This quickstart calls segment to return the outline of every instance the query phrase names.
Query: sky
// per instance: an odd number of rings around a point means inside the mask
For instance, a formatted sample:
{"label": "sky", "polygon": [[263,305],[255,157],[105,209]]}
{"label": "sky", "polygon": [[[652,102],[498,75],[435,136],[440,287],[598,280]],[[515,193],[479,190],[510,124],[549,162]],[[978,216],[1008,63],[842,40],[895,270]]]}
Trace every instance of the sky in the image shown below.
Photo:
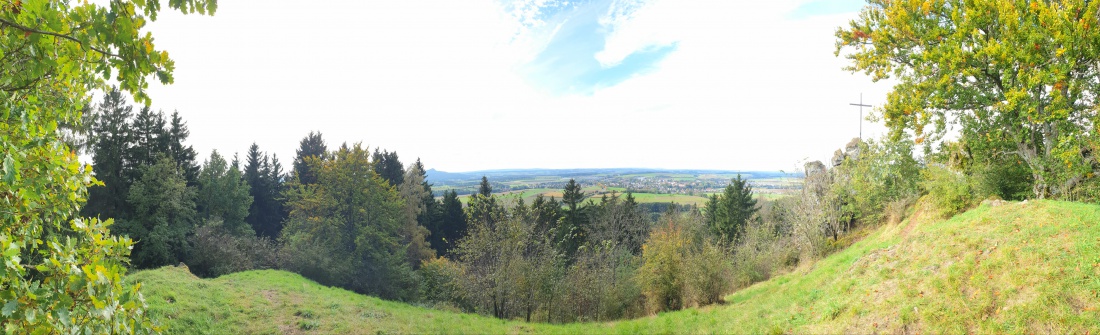
{"label": "sky", "polygon": [[[163,13],[149,27],[158,48],[167,50],[176,63],[173,85],[150,84],[153,109],[179,112],[191,130],[189,142],[204,160],[213,149],[226,156],[244,155],[253,141],[289,166],[299,141],[311,131],[320,131],[331,149],[345,142],[397,151],[405,164],[420,158],[426,167],[450,172],[520,168],[610,168],[615,167],[742,170],[795,170],[808,160],[824,160],[860,132],[859,108],[848,105],[861,99],[872,106],[883,102],[891,84],[842,70],[847,60],[834,56],[835,30],[855,17],[863,4],[853,0],[602,0],[580,1],[525,0],[271,1],[220,1],[216,16]],[[882,126],[863,120],[863,137],[882,135]]]}

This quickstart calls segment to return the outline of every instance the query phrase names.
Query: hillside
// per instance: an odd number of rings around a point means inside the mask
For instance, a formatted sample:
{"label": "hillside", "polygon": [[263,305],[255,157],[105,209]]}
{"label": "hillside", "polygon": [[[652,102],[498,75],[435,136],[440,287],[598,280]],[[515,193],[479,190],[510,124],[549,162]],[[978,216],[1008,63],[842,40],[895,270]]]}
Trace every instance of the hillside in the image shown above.
{"label": "hillside", "polygon": [[250,271],[208,280],[196,278],[182,268],[171,267],[137,272],[127,278],[141,284],[152,315],[171,333],[338,333],[365,334],[388,333],[681,333],[966,333],[1100,333],[1100,206],[1068,202],[1036,201],[996,206],[985,205],[948,220],[935,220],[919,209],[905,221],[871,231],[860,242],[821,261],[728,295],[725,305],[667,313],[630,321],[563,325],[528,324],[423,308],[359,295],[343,290],[320,286],[297,275],[280,271]]}

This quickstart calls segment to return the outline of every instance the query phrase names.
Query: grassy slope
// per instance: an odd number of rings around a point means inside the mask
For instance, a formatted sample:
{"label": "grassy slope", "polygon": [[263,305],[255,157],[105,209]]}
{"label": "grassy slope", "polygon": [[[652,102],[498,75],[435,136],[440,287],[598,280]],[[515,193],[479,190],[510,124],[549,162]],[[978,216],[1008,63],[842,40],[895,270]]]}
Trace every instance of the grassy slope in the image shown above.
{"label": "grassy slope", "polygon": [[173,333],[368,333],[419,332],[442,333],[517,333],[538,332],[561,333],[768,333],[783,332],[806,333],[963,333],[1100,333],[1100,314],[1097,310],[1100,282],[1100,206],[1075,203],[1042,201],[974,209],[947,221],[930,219],[920,210],[901,224],[888,225],[869,233],[863,240],[821,261],[728,295],[726,305],[668,313],[629,321],[562,325],[528,324],[420,308],[358,295],[338,289],[323,287],[293,274],[277,271],[251,271],[209,280],[196,279],[181,269],[171,267],[134,273],[129,280],[143,282],[152,313]]}

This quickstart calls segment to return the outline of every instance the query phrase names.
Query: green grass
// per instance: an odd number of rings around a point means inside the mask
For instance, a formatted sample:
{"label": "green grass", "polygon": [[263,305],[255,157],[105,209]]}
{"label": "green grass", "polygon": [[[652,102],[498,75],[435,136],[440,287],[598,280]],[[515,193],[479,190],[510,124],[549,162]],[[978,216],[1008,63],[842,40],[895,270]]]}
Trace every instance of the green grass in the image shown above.
{"label": "green grass", "polygon": [[339,289],[323,287],[292,273],[268,270],[244,272],[207,280],[197,279],[181,268],[172,267],[136,272],[127,279],[141,283],[152,314],[172,333],[301,333],[306,334],[449,333],[835,333],[1099,333],[1100,324],[1100,206],[1069,202],[1036,201],[991,207],[983,206],[948,220],[931,219],[929,211],[919,207],[904,221],[869,231],[863,239],[822,260],[726,296],[727,304],[673,312],[627,321],[560,325],[529,324],[424,308],[362,296]]}
{"label": "green grass", "polygon": [[678,204],[687,205],[695,204],[701,206],[705,206],[707,199],[706,197],[678,194],[665,194],[643,193],[632,193],[638,203],[667,203],[674,202]]}

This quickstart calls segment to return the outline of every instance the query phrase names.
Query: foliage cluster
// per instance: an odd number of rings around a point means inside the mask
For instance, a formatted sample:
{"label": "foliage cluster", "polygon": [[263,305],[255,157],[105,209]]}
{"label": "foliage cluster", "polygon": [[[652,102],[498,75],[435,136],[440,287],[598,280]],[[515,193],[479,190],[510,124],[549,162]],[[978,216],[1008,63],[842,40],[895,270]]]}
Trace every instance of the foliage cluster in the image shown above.
{"label": "foliage cluster", "polygon": [[[0,2],[0,228],[0,325],[6,333],[145,333],[155,329],[148,319],[140,289],[123,284],[132,240],[108,234],[111,219],[83,218],[79,212],[86,201],[89,187],[100,183],[89,167],[80,165],[76,151],[68,140],[87,126],[81,114],[91,91],[107,89],[106,80],[113,78],[125,90],[148,104],[144,90],[153,74],[161,83],[171,83],[174,64],[166,52],[155,48],[152,35],[142,31],[147,21],[154,21],[161,10],[161,1],[111,1],[108,5],[45,0],[25,0]],[[216,0],[171,0],[167,7],[185,12],[214,13]]]}
{"label": "foliage cluster", "polygon": [[1064,198],[1074,196],[1078,188],[1095,181],[1095,171],[1100,165],[1097,159],[1097,95],[1100,85],[1096,78],[1100,70],[1100,29],[1100,6],[1089,0],[1036,1],[903,1],[869,0],[857,19],[836,30],[836,55],[843,53],[852,62],[847,70],[868,73],[876,80],[891,78],[897,81],[880,112],[893,141],[912,133],[918,143],[924,143],[926,153],[931,154],[936,143],[942,143],[951,128],[959,129],[959,150],[946,153],[973,158],[973,170],[964,172],[981,176],[982,185],[1006,199],[1017,199],[1023,191],[1036,198]]}
{"label": "foliage cluster", "polygon": [[981,200],[977,196],[971,180],[964,174],[939,165],[932,165],[921,171],[921,187],[927,192],[940,216],[945,218],[961,212],[973,205],[975,200]]}
{"label": "foliage cluster", "polygon": [[653,232],[651,238],[643,247],[642,264],[637,275],[649,311],[656,312],[679,309],[691,306],[701,306],[719,302],[722,296],[732,288],[732,268],[721,240],[727,235],[710,234],[703,223],[703,218],[694,212],[683,215],[673,213],[665,216]]}

